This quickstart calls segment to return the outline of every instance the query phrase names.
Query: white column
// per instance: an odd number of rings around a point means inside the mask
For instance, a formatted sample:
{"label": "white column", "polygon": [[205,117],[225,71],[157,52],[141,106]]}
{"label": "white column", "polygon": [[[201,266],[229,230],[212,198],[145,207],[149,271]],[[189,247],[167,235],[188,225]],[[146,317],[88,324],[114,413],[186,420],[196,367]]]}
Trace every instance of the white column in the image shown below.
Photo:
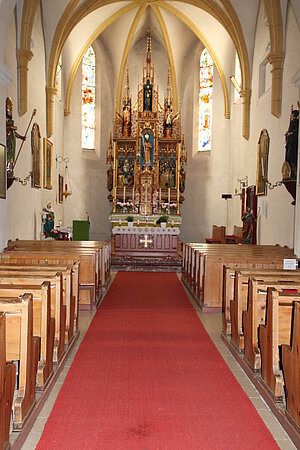
{"label": "white column", "polygon": [[[297,257],[300,257],[300,178],[299,174],[300,164],[300,135],[299,133],[298,150],[298,161],[297,176],[296,195],[295,218],[295,223],[294,244],[294,251]],[[292,81],[295,86],[299,89],[300,89],[300,70],[292,77]],[[299,99],[300,101],[300,97],[299,95]]]}
{"label": "white column", "polygon": [[[6,129],[5,110],[6,88],[7,84],[13,80],[13,76],[9,70],[5,66],[0,63],[0,106],[1,104],[0,113],[0,143],[6,146]],[[1,252],[7,243],[7,203],[6,199],[0,199],[0,250]]]}

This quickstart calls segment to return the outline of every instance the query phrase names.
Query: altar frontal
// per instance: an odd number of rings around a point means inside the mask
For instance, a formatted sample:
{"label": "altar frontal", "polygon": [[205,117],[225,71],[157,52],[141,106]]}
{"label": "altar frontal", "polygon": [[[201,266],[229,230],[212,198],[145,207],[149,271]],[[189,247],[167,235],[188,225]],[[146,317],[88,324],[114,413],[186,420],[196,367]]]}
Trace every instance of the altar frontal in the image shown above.
{"label": "altar frontal", "polygon": [[174,113],[171,80],[171,71],[169,67],[168,76],[167,94],[164,99],[164,106],[159,103],[159,86],[154,84],[154,68],[151,55],[151,38],[149,30],[147,41],[146,64],[143,68],[142,87],[138,82],[137,91],[137,101],[133,107],[129,83],[129,74],[127,68],[122,103],[122,115],[116,110],[114,118],[113,137],[110,136],[107,154],[107,186],[109,193],[108,198],[112,203],[112,213],[109,219],[113,226],[112,232],[115,239],[115,254],[138,255],[174,255],[177,251],[177,239],[181,222],[180,206],[184,200],[183,194],[185,189],[185,166],[187,161],[184,137],[181,128],[181,111]]}

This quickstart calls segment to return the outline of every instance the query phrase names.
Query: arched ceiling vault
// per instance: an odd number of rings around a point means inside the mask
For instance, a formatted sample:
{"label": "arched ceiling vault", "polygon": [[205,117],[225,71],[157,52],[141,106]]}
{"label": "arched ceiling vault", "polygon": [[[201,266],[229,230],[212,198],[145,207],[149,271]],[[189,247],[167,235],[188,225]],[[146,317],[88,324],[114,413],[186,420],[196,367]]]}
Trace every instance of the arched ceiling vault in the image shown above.
{"label": "arched ceiling vault", "polygon": [[[240,0],[190,0],[170,1],[138,0],[134,1],[100,0],[51,0],[51,12],[47,1],[41,0],[43,6],[45,23],[49,23],[46,34],[49,38],[45,41],[47,60],[47,133],[49,137],[53,132],[53,111],[54,97],[56,92],[55,83],[56,71],[60,55],[71,34],[83,20],[98,10],[103,11],[107,6],[115,7],[115,11],[110,16],[125,7],[139,9],[150,5],[163,31],[165,46],[168,52],[169,61],[172,66],[172,43],[168,44],[169,37],[164,22],[163,9],[170,11],[172,8],[177,10],[176,16],[180,18],[196,34],[198,38],[210,45],[210,49],[222,80],[222,68],[225,80],[222,84],[226,104],[226,91],[229,73],[224,68],[222,57],[218,52],[218,38],[210,37],[210,31],[203,28],[200,15],[209,17],[215,24],[219,24],[228,35],[234,46],[240,61],[242,76],[243,123],[243,137],[248,138],[249,132],[250,84],[251,86],[250,72],[254,41],[254,33],[259,0],[253,0],[247,9],[247,15]],[[283,57],[283,32],[281,4],[280,0],[264,0],[269,23],[270,32],[271,50],[269,60],[272,65],[272,76],[273,80],[271,112],[278,117],[280,109],[281,91],[281,69]],[[119,80],[126,65],[120,63]],[[173,87],[176,87],[175,69],[172,77]],[[102,31],[110,24],[102,22]],[[83,50],[82,47],[76,58],[76,62]],[[92,36],[96,35],[96,26],[92,32]],[[229,115],[229,108],[225,107],[225,113]],[[32,13],[28,19],[33,20]]]}

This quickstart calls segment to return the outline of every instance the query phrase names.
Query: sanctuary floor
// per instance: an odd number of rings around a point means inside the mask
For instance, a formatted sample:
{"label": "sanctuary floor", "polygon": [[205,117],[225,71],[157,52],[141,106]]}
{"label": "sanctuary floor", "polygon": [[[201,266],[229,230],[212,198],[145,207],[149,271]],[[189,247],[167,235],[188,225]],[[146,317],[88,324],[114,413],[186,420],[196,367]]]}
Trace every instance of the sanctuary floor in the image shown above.
{"label": "sanctuary floor", "polygon": [[[198,316],[216,347],[235,377],[250,399],[280,448],[284,450],[291,450],[296,448],[286,433],[263,400],[260,395],[224,344],[221,339],[221,314],[216,314],[202,313],[187,291],[188,296],[196,311]],[[79,317],[79,327],[81,331],[80,337],[76,343],[69,356],[45,404],[39,414],[29,434],[21,448],[25,450],[31,450],[35,448],[40,438],[48,418],[54,405],[57,396],[61,388],[78,349],[91,322],[95,312],[85,311],[81,311]],[[13,445],[17,437],[17,433],[12,433],[11,438],[12,448],[20,448],[19,445]]]}

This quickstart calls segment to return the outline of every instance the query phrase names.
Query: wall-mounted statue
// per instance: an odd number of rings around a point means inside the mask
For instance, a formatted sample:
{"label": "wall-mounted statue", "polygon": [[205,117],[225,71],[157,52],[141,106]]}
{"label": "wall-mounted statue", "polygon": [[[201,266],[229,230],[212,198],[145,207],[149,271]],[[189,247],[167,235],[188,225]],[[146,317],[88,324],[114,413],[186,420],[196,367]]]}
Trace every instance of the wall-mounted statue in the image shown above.
{"label": "wall-mounted statue", "polygon": [[290,179],[296,180],[297,176],[297,169],[298,147],[299,120],[299,101],[298,103],[298,110],[293,108],[292,104],[291,109],[290,122],[288,130],[285,134],[286,145],[285,146],[286,149],[285,160],[290,166]]}
{"label": "wall-mounted statue", "polygon": [[13,171],[15,163],[16,151],[16,139],[20,139],[25,142],[26,136],[21,135],[17,132],[17,128],[14,123],[13,116],[13,104],[11,98],[7,96],[6,101],[6,136],[7,158],[7,175],[8,179],[13,177]]}

